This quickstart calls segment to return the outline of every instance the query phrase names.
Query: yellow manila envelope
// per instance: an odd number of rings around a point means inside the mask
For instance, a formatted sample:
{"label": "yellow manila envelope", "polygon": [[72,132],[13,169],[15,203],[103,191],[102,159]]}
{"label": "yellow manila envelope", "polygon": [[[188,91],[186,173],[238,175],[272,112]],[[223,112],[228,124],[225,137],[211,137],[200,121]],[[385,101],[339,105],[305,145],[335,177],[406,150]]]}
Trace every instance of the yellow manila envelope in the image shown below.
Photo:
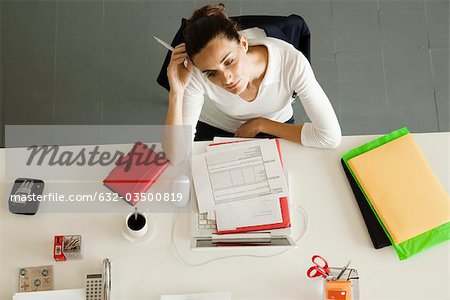
{"label": "yellow manila envelope", "polygon": [[450,198],[431,168],[411,134],[407,134],[367,152],[348,160],[348,163],[379,217],[396,245],[427,231],[444,224],[450,220]]}

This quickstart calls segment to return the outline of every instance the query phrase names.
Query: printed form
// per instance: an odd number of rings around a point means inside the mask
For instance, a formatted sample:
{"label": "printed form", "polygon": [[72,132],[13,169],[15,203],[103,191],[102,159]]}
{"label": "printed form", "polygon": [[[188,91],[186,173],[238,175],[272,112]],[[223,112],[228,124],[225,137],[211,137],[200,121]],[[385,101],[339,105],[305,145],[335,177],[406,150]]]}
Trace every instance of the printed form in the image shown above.
{"label": "printed form", "polygon": [[239,209],[240,214],[234,216],[235,222],[228,218],[221,219],[231,221],[224,226],[229,229],[241,220],[248,224],[258,224],[277,223],[282,221],[278,198],[288,196],[287,186],[275,140],[256,140],[247,142],[226,144],[208,147],[208,152],[194,156],[192,160],[192,169],[200,214],[201,213],[215,210],[217,215],[228,211],[227,216],[230,216],[230,209]]}

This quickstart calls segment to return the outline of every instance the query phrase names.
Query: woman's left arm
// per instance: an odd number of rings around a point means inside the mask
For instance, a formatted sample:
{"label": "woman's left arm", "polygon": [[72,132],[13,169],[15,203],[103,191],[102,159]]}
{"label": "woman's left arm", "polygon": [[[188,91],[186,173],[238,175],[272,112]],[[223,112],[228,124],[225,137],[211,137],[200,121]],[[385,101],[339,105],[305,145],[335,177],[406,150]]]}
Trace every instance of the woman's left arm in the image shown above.
{"label": "woman's left arm", "polygon": [[235,134],[236,137],[253,137],[261,132],[268,134],[297,143],[301,143],[301,133],[303,124],[288,124],[274,121],[264,118],[255,118],[245,123],[238,128]]}
{"label": "woman's left arm", "polygon": [[298,95],[302,103],[306,113],[311,121],[303,124],[288,124],[274,121],[264,118],[255,118],[245,123],[238,128],[235,134],[236,137],[252,137],[261,132],[299,143],[307,147],[327,148],[331,149],[336,148],[340,145],[342,137],[340,126],[333,108],[327,96],[315,78],[313,71],[306,57],[299,51],[295,49],[291,44],[283,51],[284,57],[281,65],[284,78],[288,78],[289,82],[290,92],[295,91]]}
{"label": "woman's left arm", "polygon": [[285,64],[286,71],[290,75],[291,83],[291,88],[296,91],[303,106],[311,122],[305,122],[302,127],[301,134],[301,143],[306,146],[312,147],[333,149],[339,146],[342,139],[342,135],[340,126],[334,110],[327,96],[317,81],[310,64],[304,55],[291,46],[291,51],[287,57],[289,62]]}

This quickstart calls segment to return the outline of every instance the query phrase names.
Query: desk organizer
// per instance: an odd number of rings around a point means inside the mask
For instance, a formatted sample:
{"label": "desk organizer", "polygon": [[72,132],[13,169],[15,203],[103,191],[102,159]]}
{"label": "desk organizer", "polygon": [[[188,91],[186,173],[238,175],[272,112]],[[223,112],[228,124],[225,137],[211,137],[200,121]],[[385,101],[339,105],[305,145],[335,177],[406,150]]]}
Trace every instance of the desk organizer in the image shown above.
{"label": "desk organizer", "polygon": [[[342,275],[339,280],[330,280],[324,279],[323,282],[322,299],[327,300],[359,300],[359,277],[357,269],[348,268]],[[330,267],[330,276],[334,276],[336,278],[343,268],[335,267]]]}

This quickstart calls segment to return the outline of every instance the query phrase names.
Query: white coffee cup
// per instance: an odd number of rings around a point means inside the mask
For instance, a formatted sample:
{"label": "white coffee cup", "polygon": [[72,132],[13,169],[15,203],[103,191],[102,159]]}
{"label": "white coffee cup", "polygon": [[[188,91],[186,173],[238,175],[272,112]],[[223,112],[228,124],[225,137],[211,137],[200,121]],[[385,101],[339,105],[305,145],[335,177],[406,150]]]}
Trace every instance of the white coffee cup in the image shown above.
{"label": "white coffee cup", "polygon": [[147,232],[148,230],[148,220],[145,214],[132,212],[132,213],[128,214],[126,218],[125,219],[125,228],[126,232],[130,237],[137,238],[143,237]]}

